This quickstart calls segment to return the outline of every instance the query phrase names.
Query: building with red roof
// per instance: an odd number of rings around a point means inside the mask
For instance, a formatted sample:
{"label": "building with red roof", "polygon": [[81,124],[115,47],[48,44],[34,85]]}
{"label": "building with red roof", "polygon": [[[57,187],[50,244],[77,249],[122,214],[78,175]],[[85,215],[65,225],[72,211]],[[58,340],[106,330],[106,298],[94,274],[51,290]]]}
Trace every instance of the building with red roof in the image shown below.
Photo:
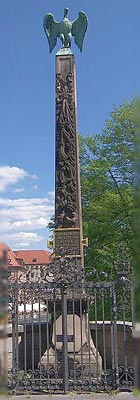
{"label": "building with red roof", "polygon": [[41,268],[45,267],[50,261],[50,258],[51,252],[43,250],[20,250],[18,251],[14,251],[15,254],[17,258],[17,260],[23,260],[24,264],[26,267],[27,273],[30,278],[30,280],[34,280],[35,281],[40,277],[41,273]]}
{"label": "building with red roof", "polygon": [[9,269],[10,273],[10,279],[14,280],[18,279],[20,275],[24,275],[28,273],[37,277],[40,273],[40,267],[44,266],[45,267],[50,261],[51,252],[50,251],[40,250],[21,250],[15,251],[13,250],[8,246],[6,244],[0,243],[0,265],[4,267]]}
{"label": "building with red roof", "polygon": [[24,264],[27,266],[32,266],[45,265],[49,263],[50,261],[50,257],[51,253],[50,251],[40,250],[20,250],[18,251],[14,251],[15,257],[16,255],[17,260],[23,260]]}

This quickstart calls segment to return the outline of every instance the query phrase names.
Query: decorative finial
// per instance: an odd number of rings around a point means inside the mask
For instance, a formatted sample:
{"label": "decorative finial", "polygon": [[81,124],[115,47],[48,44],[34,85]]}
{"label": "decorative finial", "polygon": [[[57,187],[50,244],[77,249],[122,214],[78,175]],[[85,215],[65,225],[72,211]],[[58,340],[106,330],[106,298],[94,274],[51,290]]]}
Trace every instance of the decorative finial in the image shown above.
{"label": "decorative finial", "polygon": [[74,21],[72,22],[68,20],[67,16],[69,8],[64,8],[64,16],[63,20],[59,23],[54,20],[54,16],[50,13],[45,16],[43,21],[43,25],[49,44],[49,49],[50,53],[51,53],[57,42],[57,38],[61,39],[62,44],[62,48],[71,48],[71,44],[72,36],[74,36],[75,42],[75,43],[79,48],[82,53],[83,42],[85,34],[87,29],[88,19],[85,13],[81,11],[79,14],[78,18]]}

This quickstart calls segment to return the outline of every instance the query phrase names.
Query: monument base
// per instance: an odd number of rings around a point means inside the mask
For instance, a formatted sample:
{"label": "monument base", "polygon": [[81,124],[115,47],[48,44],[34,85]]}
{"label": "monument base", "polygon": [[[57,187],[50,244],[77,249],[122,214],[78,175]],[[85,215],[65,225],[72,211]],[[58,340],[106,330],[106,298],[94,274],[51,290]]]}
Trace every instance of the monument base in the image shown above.
{"label": "monument base", "polygon": [[[90,352],[88,343],[86,343],[81,350],[77,353],[68,353],[68,372],[69,378],[78,378],[82,375],[84,374],[84,377],[89,376],[87,377],[91,376],[94,378],[99,378],[101,377],[102,369],[102,362],[101,357],[98,352],[96,358],[90,349]],[[63,377],[63,352],[58,350],[55,351],[52,347],[49,350],[49,371],[57,371],[58,376],[61,378]],[[41,364],[42,369],[47,369],[48,365],[48,357],[46,352],[45,352],[41,359],[40,366]],[[82,363],[81,361],[82,358]]]}
{"label": "monument base", "polygon": [[[99,353],[96,349],[93,342],[89,329],[88,317],[87,314],[82,316],[82,318],[77,315],[67,315],[67,350],[68,364],[69,378],[77,378],[84,374],[84,376],[91,376],[95,378],[100,378],[102,371],[102,361],[101,357]],[[45,369],[49,366],[49,370],[57,371],[58,376],[63,378],[63,347],[62,324],[62,314],[56,321],[53,325],[52,343],[48,353],[47,349],[42,357],[40,363],[41,367]]]}

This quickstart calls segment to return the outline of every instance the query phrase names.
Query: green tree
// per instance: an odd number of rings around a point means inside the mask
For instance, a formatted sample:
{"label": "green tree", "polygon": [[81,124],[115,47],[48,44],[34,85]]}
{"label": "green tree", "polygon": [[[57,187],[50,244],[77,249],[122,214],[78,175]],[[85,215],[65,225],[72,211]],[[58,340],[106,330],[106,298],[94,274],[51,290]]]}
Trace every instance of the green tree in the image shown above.
{"label": "green tree", "polygon": [[111,272],[114,262],[117,256],[120,243],[125,243],[127,252],[132,264],[133,262],[133,239],[134,235],[133,226],[133,188],[134,140],[134,101],[131,102],[125,101],[121,107],[114,107],[109,119],[106,120],[104,130],[99,134],[95,134],[92,136],[80,137],[80,157],[81,179],[84,235],[89,237],[89,246],[86,257],[86,266],[93,266],[99,270],[107,270]]}

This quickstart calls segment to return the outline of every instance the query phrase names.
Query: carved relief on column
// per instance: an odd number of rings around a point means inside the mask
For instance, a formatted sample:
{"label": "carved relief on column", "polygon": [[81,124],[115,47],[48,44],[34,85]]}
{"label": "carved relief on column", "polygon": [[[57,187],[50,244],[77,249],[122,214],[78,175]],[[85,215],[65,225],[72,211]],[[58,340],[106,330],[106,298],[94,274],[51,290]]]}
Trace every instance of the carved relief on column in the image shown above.
{"label": "carved relief on column", "polygon": [[76,140],[75,106],[74,97],[74,78],[73,74],[69,72],[64,80],[60,72],[56,76],[56,195],[56,206],[55,210],[56,214],[55,216],[56,228],[73,228],[79,226],[78,215],[78,203],[77,180],[77,163]]}

